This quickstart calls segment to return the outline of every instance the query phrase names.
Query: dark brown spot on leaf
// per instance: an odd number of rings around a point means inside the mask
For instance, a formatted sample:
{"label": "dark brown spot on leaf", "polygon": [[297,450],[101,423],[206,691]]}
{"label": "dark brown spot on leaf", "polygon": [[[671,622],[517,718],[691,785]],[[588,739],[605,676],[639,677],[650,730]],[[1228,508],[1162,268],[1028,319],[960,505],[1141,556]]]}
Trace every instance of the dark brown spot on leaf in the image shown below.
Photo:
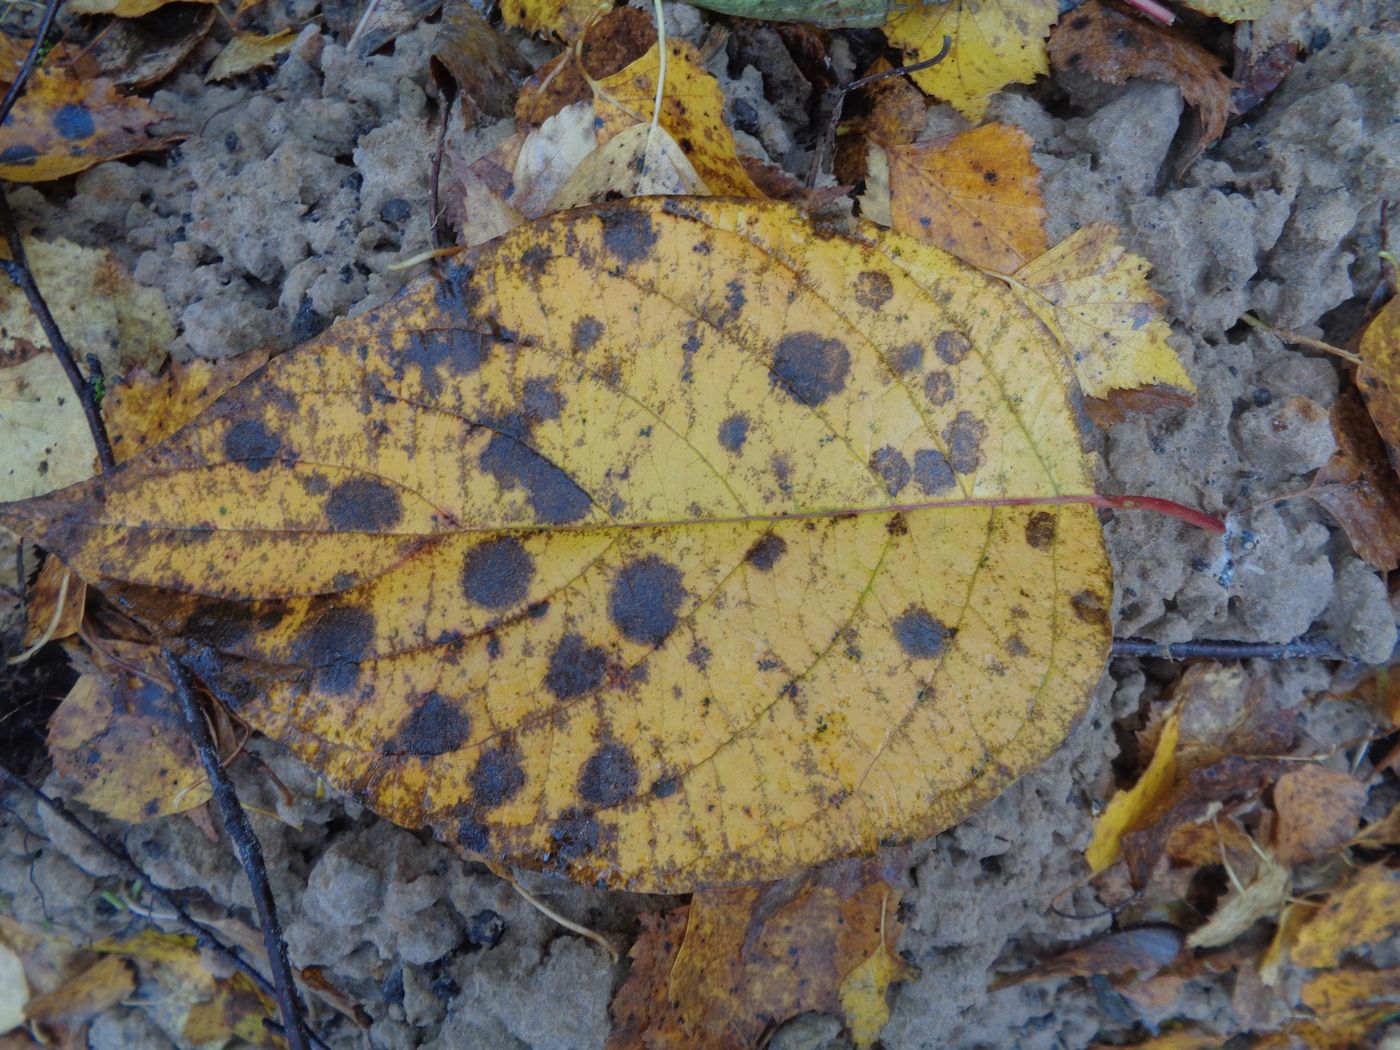
{"label": "dark brown spot on leaf", "polygon": [[92,136],[96,129],[93,117],[89,111],[81,105],[74,103],[67,103],[56,109],[51,118],[51,124],[62,138],[72,141],[84,140]]}
{"label": "dark brown spot on leaf", "polygon": [[772,372],[776,381],[800,402],[815,406],[844,389],[850,366],[850,351],[840,340],[826,338],[815,332],[797,332],[784,337],[773,351]]}
{"label": "dark brown spot on leaf", "polygon": [[477,765],[470,776],[474,805],[483,808],[492,808],[508,802],[518,794],[525,782],[525,777],[520,761],[518,748],[512,740],[482,752]]}
{"label": "dark brown spot on leaf", "polygon": [[678,791],[680,784],[679,777],[664,777],[656,781],[651,788],[651,793],[654,797],[662,799],[671,797]]}
{"label": "dark brown spot on leaf", "polygon": [[468,716],[439,693],[433,691],[413,697],[414,708],[395,736],[385,744],[384,753],[389,755],[404,754],[422,756],[433,756],[453,752],[464,746],[470,735],[470,720]]}
{"label": "dark brown spot on leaf", "polygon": [[441,397],[443,388],[443,373],[459,376],[468,375],[478,370],[489,355],[490,343],[479,333],[462,329],[430,329],[412,333],[408,347],[396,365],[396,377],[401,379],[409,365],[418,370],[423,388],[433,398]]}
{"label": "dark brown spot on leaf", "polygon": [[525,444],[521,438],[502,429],[494,434],[480,458],[480,465],[505,487],[517,486],[526,489],[533,511],[543,524],[563,524],[579,520],[587,514],[590,504],[589,497],[565,472]]}
{"label": "dark brown spot on leaf", "polygon": [[877,271],[866,271],[859,274],[856,278],[853,295],[858,304],[868,309],[879,310],[893,297],[893,287],[891,279],[887,274]]}
{"label": "dark brown spot on leaf", "polygon": [[935,341],[935,350],[938,356],[946,363],[950,365],[956,365],[964,358],[971,349],[971,343],[967,336],[960,332],[950,330],[939,333]]}
{"label": "dark brown spot on leaf", "polygon": [[937,370],[929,373],[925,379],[924,390],[926,398],[935,406],[945,405],[953,399],[955,393],[953,383],[948,372],[943,370]]}
{"label": "dark brown spot on leaf", "polygon": [[948,455],[949,461],[956,472],[964,474],[971,473],[979,467],[982,461],[981,444],[987,433],[987,425],[969,412],[961,410],[942,433],[949,450]]}
{"label": "dark brown spot on leaf", "polygon": [[332,487],[325,505],[325,515],[333,530],[344,532],[384,532],[396,526],[402,520],[402,505],[399,494],[392,486],[376,478],[350,478]]}
{"label": "dark brown spot on leaf", "polygon": [[465,556],[461,579],[464,594],[471,601],[488,609],[501,610],[517,604],[526,597],[534,572],[534,561],[516,536],[505,536],[485,542],[471,548]]}
{"label": "dark brown spot on leaf", "polygon": [[1026,542],[1033,548],[1043,550],[1053,545],[1056,533],[1056,518],[1054,514],[1044,511],[1036,511],[1030,515],[1025,528],[1025,534]]}
{"label": "dark brown spot on leaf", "polygon": [[467,851],[479,854],[485,854],[489,848],[489,828],[478,820],[474,811],[460,820],[457,836],[458,843]]}
{"label": "dark brown spot on leaf", "polygon": [[952,632],[923,607],[911,606],[894,621],[893,630],[897,641],[908,657],[916,659],[930,659],[940,657]]}
{"label": "dark brown spot on leaf", "polygon": [[600,647],[588,647],[582,637],[574,632],[563,637],[551,657],[545,679],[545,685],[558,701],[564,701],[586,694],[599,686],[604,680],[607,663],[607,653]]}
{"label": "dark brown spot on leaf", "polygon": [[584,316],[575,322],[572,331],[571,339],[573,351],[577,353],[586,353],[594,347],[605,332],[604,324],[595,317],[591,316]]}
{"label": "dark brown spot on leaf", "polygon": [[728,451],[736,454],[740,452],[747,438],[750,424],[748,417],[741,413],[736,413],[725,419],[720,425],[718,433],[718,439],[722,447]]}
{"label": "dark brown spot on leaf", "polygon": [[756,542],[745,555],[746,562],[758,570],[764,572],[770,571],[782,555],[786,553],[787,545],[783,538],[772,533],[768,533]]}
{"label": "dark brown spot on leaf", "polygon": [[940,451],[925,449],[915,453],[913,476],[918,487],[926,494],[931,496],[940,494],[954,487],[956,483],[955,476],[946,458]]}
{"label": "dark brown spot on leaf", "polygon": [[551,377],[536,377],[527,380],[524,384],[522,402],[525,413],[532,424],[559,418],[565,403],[564,397],[559,393],[555,379]]}
{"label": "dark brown spot on leaf", "polygon": [[892,351],[890,358],[890,364],[897,371],[901,373],[908,373],[918,370],[922,365],[925,354],[925,347],[920,343],[912,342]]}
{"label": "dark brown spot on leaf", "polygon": [[1086,590],[1078,593],[1071,598],[1070,603],[1075,616],[1083,622],[1089,624],[1108,628],[1109,620],[1103,603],[1098,596]]}
{"label": "dark brown spot on leaf", "polygon": [[248,469],[257,472],[269,466],[282,450],[283,445],[281,437],[268,430],[260,418],[239,421],[226,432],[223,442],[223,451],[228,460],[246,463]]}
{"label": "dark brown spot on leaf", "polygon": [[596,852],[599,844],[600,836],[598,824],[594,818],[573,812],[565,812],[551,830],[551,837],[555,843],[555,855],[562,860],[574,860]]}
{"label": "dark brown spot on leaf", "polygon": [[367,659],[376,631],[376,621],[373,613],[358,606],[335,605],[319,612],[301,632],[293,647],[294,656],[300,663],[314,671],[316,686],[327,693],[338,695],[349,691],[359,679],[362,661]]}
{"label": "dark brown spot on leaf", "polygon": [[650,216],[639,210],[624,207],[614,210],[604,211],[598,214],[603,226],[603,242],[606,249],[620,262],[625,265],[638,262],[648,257],[654,248],[657,238]]}
{"label": "dark brown spot on leaf", "polygon": [[604,745],[586,762],[580,774],[578,785],[579,794],[586,801],[597,807],[604,808],[618,805],[628,800],[635,794],[638,781],[638,771],[630,750],[618,743],[612,742]]}
{"label": "dark brown spot on leaf", "polygon": [[896,449],[891,446],[886,446],[873,453],[870,460],[870,467],[883,481],[889,496],[894,497],[907,485],[912,475],[912,469],[907,459]]}
{"label": "dark brown spot on leaf", "polygon": [[609,611],[612,620],[626,638],[649,645],[659,645],[677,625],[677,612],[685,596],[682,572],[654,554],[631,562],[617,573],[609,595]]}

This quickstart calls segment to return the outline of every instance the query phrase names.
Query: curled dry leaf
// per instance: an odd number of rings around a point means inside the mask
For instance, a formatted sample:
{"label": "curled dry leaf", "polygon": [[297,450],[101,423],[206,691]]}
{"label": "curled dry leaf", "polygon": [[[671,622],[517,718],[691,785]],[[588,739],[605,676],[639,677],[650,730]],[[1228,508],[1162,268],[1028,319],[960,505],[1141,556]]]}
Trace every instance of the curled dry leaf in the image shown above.
{"label": "curled dry leaf", "polygon": [[1385,448],[1371,417],[1354,393],[1344,392],[1331,409],[1331,425],[1338,449],[1324,466],[1318,470],[1305,494],[1321,505],[1341,525],[1357,554],[1375,569],[1385,573],[1400,564],[1400,480],[1387,462]]}
{"label": "curled dry leaf", "polygon": [[989,986],[993,991],[1035,980],[1074,976],[1150,974],[1170,965],[1176,957],[1182,945],[1182,936],[1179,931],[1166,927],[1148,927],[1104,935],[1027,969],[998,979]]}
{"label": "curled dry leaf", "polygon": [[1331,896],[1317,913],[1299,930],[1291,952],[1292,960],[1300,965],[1313,968],[1329,968],[1337,966],[1347,954],[1363,954],[1371,945],[1393,940],[1400,932],[1400,871],[1373,865],[1359,871],[1348,884]]}
{"label": "curled dry leaf", "polygon": [[1382,439],[1392,468],[1400,473],[1400,295],[1389,301],[1367,328],[1362,337],[1359,349],[1364,364],[1356,371],[1355,379]]}
{"label": "curled dry leaf", "polygon": [[378,0],[371,6],[365,3],[346,5],[357,17],[351,32],[354,56],[362,62],[418,25],[423,19],[433,14],[443,5],[441,0]]}
{"label": "curled dry leaf", "polygon": [[1058,0],[949,0],[945,3],[918,3],[887,26],[885,32],[891,44],[906,51],[910,64],[935,57],[942,49],[945,35],[951,38],[951,50],[940,63],[910,75],[923,90],[954,107],[971,122],[981,121],[992,93],[1010,84],[1028,83],[1049,71],[1044,40],[1059,16]]}
{"label": "curled dry leaf", "polygon": [[1045,212],[1039,189],[1040,170],[1031,157],[1029,137],[1016,126],[991,124],[944,139],[887,147],[893,228],[939,247],[978,267],[1010,275],[1049,248],[1044,228]]}
{"label": "curled dry leaf", "polygon": [[591,99],[594,95],[587,79],[601,80],[617,72],[646,54],[656,41],[657,35],[651,17],[640,8],[624,6],[614,9],[592,26],[580,43],[580,53],[576,56],[574,48],[567,48],[533,73],[521,87],[516,103],[515,115],[518,122],[538,125],[568,104]]}
{"label": "curled dry leaf", "polygon": [[170,117],[136,96],[119,95],[112,80],[104,78],[81,80],[60,69],[42,68],[36,72],[0,130],[0,178],[23,183],[50,181],[80,172],[102,162],[135,153],[165,149],[183,136],[152,137],[147,129]]}
{"label": "curled dry leaf", "polygon": [[963,818],[1057,748],[1098,680],[1108,651],[1111,584],[1098,518],[1088,505],[1055,502],[1093,492],[1091,462],[1080,448],[1068,370],[1037,321],[1000,282],[908,237],[870,229],[847,235],[778,203],[641,198],[554,215],[464,254],[450,271],[274,360],[178,434],[101,481],[0,510],[0,520],[56,552],[179,652],[224,703],[394,821],[424,826],[478,854],[602,883],[665,891],[783,876],[887,840],[926,836]]}
{"label": "curled dry leaf", "polygon": [[1057,70],[1076,70],[1108,83],[1122,84],[1136,77],[1176,84],[1185,100],[1198,110],[1204,134],[1197,150],[1210,146],[1223,135],[1230,112],[1232,81],[1222,73],[1222,61],[1180,31],[1162,27],[1124,13],[1097,0],[1091,0],[1066,17],[1051,36],[1049,46],[1051,60]]}
{"label": "curled dry leaf", "polygon": [[163,13],[159,19],[121,20],[113,23],[93,42],[90,52],[73,64],[74,71],[85,78],[92,76],[109,76],[120,90],[131,92],[149,88],[174,72],[208,36],[218,16],[213,6],[183,5]]}
{"label": "curled dry leaf", "polygon": [[205,75],[205,83],[223,81],[270,64],[280,55],[291,48],[297,38],[297,32],[291,28],[269,35],[236,33],[220,52]]}
{"label": "curled dry leaf", "polygon": [[1280,864],[1291,865],[1318,859],[1344,846],[1356,831],[1368,794],[1365,785],[1346,773],[1316,765],[1306,765],[1282,776],[1273,787],[1273,805],[1278,818],[1274,828],[1273,852]]}

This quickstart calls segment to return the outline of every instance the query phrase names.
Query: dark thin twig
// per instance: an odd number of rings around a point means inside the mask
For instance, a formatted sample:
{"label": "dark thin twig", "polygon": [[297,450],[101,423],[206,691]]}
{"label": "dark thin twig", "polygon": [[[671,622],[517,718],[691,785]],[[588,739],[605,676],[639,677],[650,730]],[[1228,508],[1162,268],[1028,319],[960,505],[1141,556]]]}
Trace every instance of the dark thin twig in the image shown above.
{"label": "dark thin twig", "polygon": [[45,40],[51,29],[62,0],[48,0],[34,40],[24,61],[17,72],[11,85],[0,104],[0,124],[4,123],[36,68],[38,64]]}
{"label": "dark thin twig", "polygon": [[1306,636],[1287,643],[1265,643],[1219,640],[1200,640],[1168,644],[1142,639],[1113,639],[1112,655],[1116,657],[1144,657],[1177,660],[1200,658],[1220,660],[1267,659],[1309,659],[1350,660],[1333,641],[1318,637]]}
{"label": "dark thin twig", "polygon": [[238,800],[235,789],[223,766],[188,672],[169,649],[163,649],[165,662],[179,702],[185,725],[207,774],[227,832],[250,883],[284,1028],[290,1050],[306,1050],[308,1037],[299,997],[295,987],[273,895],[266,877],[266,869],[259,842]]}
{"label": "dark thin twig", "polygon": [[14,284],[23,291],[51,346],[81,403],[103,470],[111,469],[115,462],[109,438],[97,407],[92,389],[80,371],[74,357],[33,277],[19,232],[5,194],[0,191],[0,231],[9,247],[10,259],[0,261],[0,266]]}
{"label": "dark thin twig", "polygon": [[951,51],[952,37],[945,35],[939,52],[934,56],[916,63],[862,77],[838,88],[831,117],[821,139],[818,143],[807,176],[806,183],[809,188],[814,186],[826,155],[833,154],[837,129],[846,97],[852,92],[889,77],[906,75],[927,69],[943,61]]}
{"label": "dark thin twig", "polygon": [[[249,962],[234,949],[225,944],[186,910],[170,891],[153,880],[139,867],[122,844],[113,842],[93,829],[67,807],[61,800],[53,798],[5,765],[0,764],[0,778],[29,795],[123,867],[130,878],[140,881],[153,899],[169,912],[183,929],[195,938],[197,946],[208,950],[250,978],[262,993],[271,997],[276,996],[272,984]],[[313,1036],[313,1043],[322,1050],[330,1050],[326,1043]]]}

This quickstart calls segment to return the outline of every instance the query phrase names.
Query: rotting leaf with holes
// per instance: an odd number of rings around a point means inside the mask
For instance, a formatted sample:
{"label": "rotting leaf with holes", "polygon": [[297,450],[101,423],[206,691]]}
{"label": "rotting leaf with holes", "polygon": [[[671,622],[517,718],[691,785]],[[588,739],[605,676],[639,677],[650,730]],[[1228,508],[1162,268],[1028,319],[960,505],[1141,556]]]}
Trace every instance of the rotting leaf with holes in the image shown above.
{"label": "rotting leaf with holes", "polygon": [[888,841],[929,835],[964,818],[1054,751],[1082,713],[1109,651],[1110,574],[1072,405],[1073,377],[1042,327],[1001,282],[915,240],[866,227],[816,227],[799,209],[775,203],[643,198],[553,215],[458,256],[461,264],[274,360],[166,442],[96,481],[0,510],[0,521],[51,549],[176,650],[226,705],[384,815],[490,857],[610,885],[662,892],[780,877]]}

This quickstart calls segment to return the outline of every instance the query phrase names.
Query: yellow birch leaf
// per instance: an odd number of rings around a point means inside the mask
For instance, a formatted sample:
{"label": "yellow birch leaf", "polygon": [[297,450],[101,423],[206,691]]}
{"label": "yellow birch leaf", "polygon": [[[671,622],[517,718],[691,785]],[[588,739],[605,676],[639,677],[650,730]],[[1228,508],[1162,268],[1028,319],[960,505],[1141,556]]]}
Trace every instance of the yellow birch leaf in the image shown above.
{"label": "yellow birch leaf", "polygon": [[1284,966],[1289,962],[1291,950],[1298,933],[1317,912],[1321,906],[1306,902],[1293,902],[1285,905],[1279,914],[1274,935],[1259,961],[1258,971],[1264,986],[1272,988],[1277,985]]}
{"label": "yellow birch leaf", "polygon": [[964,818],[1057,748],[1100,677],[1109,645],[1110,574],[1094,509],[1091,462],[1080,448],[1067,366],[1039,323],[999,281],[909,237],[863,227],[844,233],[777,202],[642,198],[552,215],[459,256],[461,264],[276,359],[172,438],[98,481],[0,510],[0,521],[44,544],[181,654],[223,702],[390,819],[436,832],[472,852],[589,881],[662,892],[780,877],[887,840],[927,836]]}
{"label": "yellow birch leaf", "polygon": [[1310,968],[1337,967],[1345,953],[1364,951],[1367,946],[1392,939],[1400,932],[1400,871],[1374,866],[1362,870],[1344,887],[1333,894],[1311,920],[1299,932],[1290,954],[1294,962]]}
{"label": "yellow birch leaf", "polygon": [[1040,170],[1031,158],[1030,139],[1019,127],[993,123],[946,139],[888,147],[892,228],[941,248],[976,266],[1011,275],[1049,248],[1044,227],[1045,211],[1039,188]]}
{"label": "yellow birch leaf", "polygon": [[1059,16],[1058,0],[950,0],[946,3],[923,3],[889,24],[884,31],[891,44],[907,52],[911,63],[935,57],[943,47],[944,36],[951,37],[950,52],[939,64],[911,74],[915,82],[928,93],[951,105],[972,122],[984,117],[990,95],[1009,84],[1028,83],[1049,71],[1045,39]]}
{"label": "yellow birch leaf", "polygon": [[532,34],[554,33],[565,40],[573,40],[595,15],[603,14],[613,7],[612,0],[502,0],[500,11],[505,24],[522,28]]}
{"label": "yellow birch leaf", "polygon": [[264,35],[236,33],[214,60],[205,76],[206,83],[226,80],[272,63],[281,54],[290,49],[297,39],[297,32],[289,28],[274,34]]}
{"label": "yellow birch leaf", "polygon": [[1316,1015],[1318,1024],[1340,1043],[1347,1046],[1373,1045],[1366,1038],[1374,1029],[1400,1013],[1400,968],[1370,970],[1349,968],[1318,974],[1303,985],[1300,994],[1301,1002]]}
{"label": "yellow birch leaf", "polygon": [[890,1015],[887,993],[893,983],[910,980],[918,970],[890,951],[885,934],[885,920],[889,903],[887,897],[882,903],[879,943],[872,954],[847,974],[839,989],[840,1000],[847,1027],[858,1050],[866,1050],[874,1044]]}
{"label": "yellow birch leaf", "polygon": [[152,137],[147,128],[171,116],[154,109],[142,98],[118,94],[111,79],[80,80],[62,69],[42,68],[36,72],[0,130],[0,178],[23,183],[49,181],[80,172],[105,161],[139,152],[161,150],[184,136]]}
{"label": "yellow birch leaf", "polygon": [[1104,400],[1111,392],[1158,386],[1194,393],[1195,387],[1168,341],[1170,329],[1159,314],[1164,301],[1145,279],[1151,264],[1121,246],[1115,226],[1100,223],[1086,226],[1014,273],[1013,287],[1022,292],[1026,303],[1061,339],[1084,394]]}
{"label": "yellow birch leaf", "polygon": [[[157,10],[177,0],[68,0],[67,9],[72,13],[86,15],[107,15],[122,18],[138,18]],[[192,2],[211,4],[217,0],[192,0]]]}
{"label": "yellow birch leaf", "polygon": [[1180,731],[1181,708],[1172,711],[1163,724],[1151,762],[1132,789],[1116,792],[1096,821],[1092,840],[1084,854],[1093,872],[1103,871],[1117,861],[1121,853],[1121,840],[1126,833],[1136,829],[1147,815],[1165,798],[1177,779],[1177,763],[1176,754]]}
{"label": "yellow birch leaf", "polygon": [[[740,162],[732,132],[723,120],[723,95],[716,79],[700,65],[695,49],[683,40],[668,40],[665,87],[662,101],[660,124],[678,143],[711,193],[724,196],[763,197]],[[651,123],[659,71],[659,48],[654,45],[647,53],[618,72],[594,83],[595,100],[600,127],[598,133],[599,145],[636,123]]]}

